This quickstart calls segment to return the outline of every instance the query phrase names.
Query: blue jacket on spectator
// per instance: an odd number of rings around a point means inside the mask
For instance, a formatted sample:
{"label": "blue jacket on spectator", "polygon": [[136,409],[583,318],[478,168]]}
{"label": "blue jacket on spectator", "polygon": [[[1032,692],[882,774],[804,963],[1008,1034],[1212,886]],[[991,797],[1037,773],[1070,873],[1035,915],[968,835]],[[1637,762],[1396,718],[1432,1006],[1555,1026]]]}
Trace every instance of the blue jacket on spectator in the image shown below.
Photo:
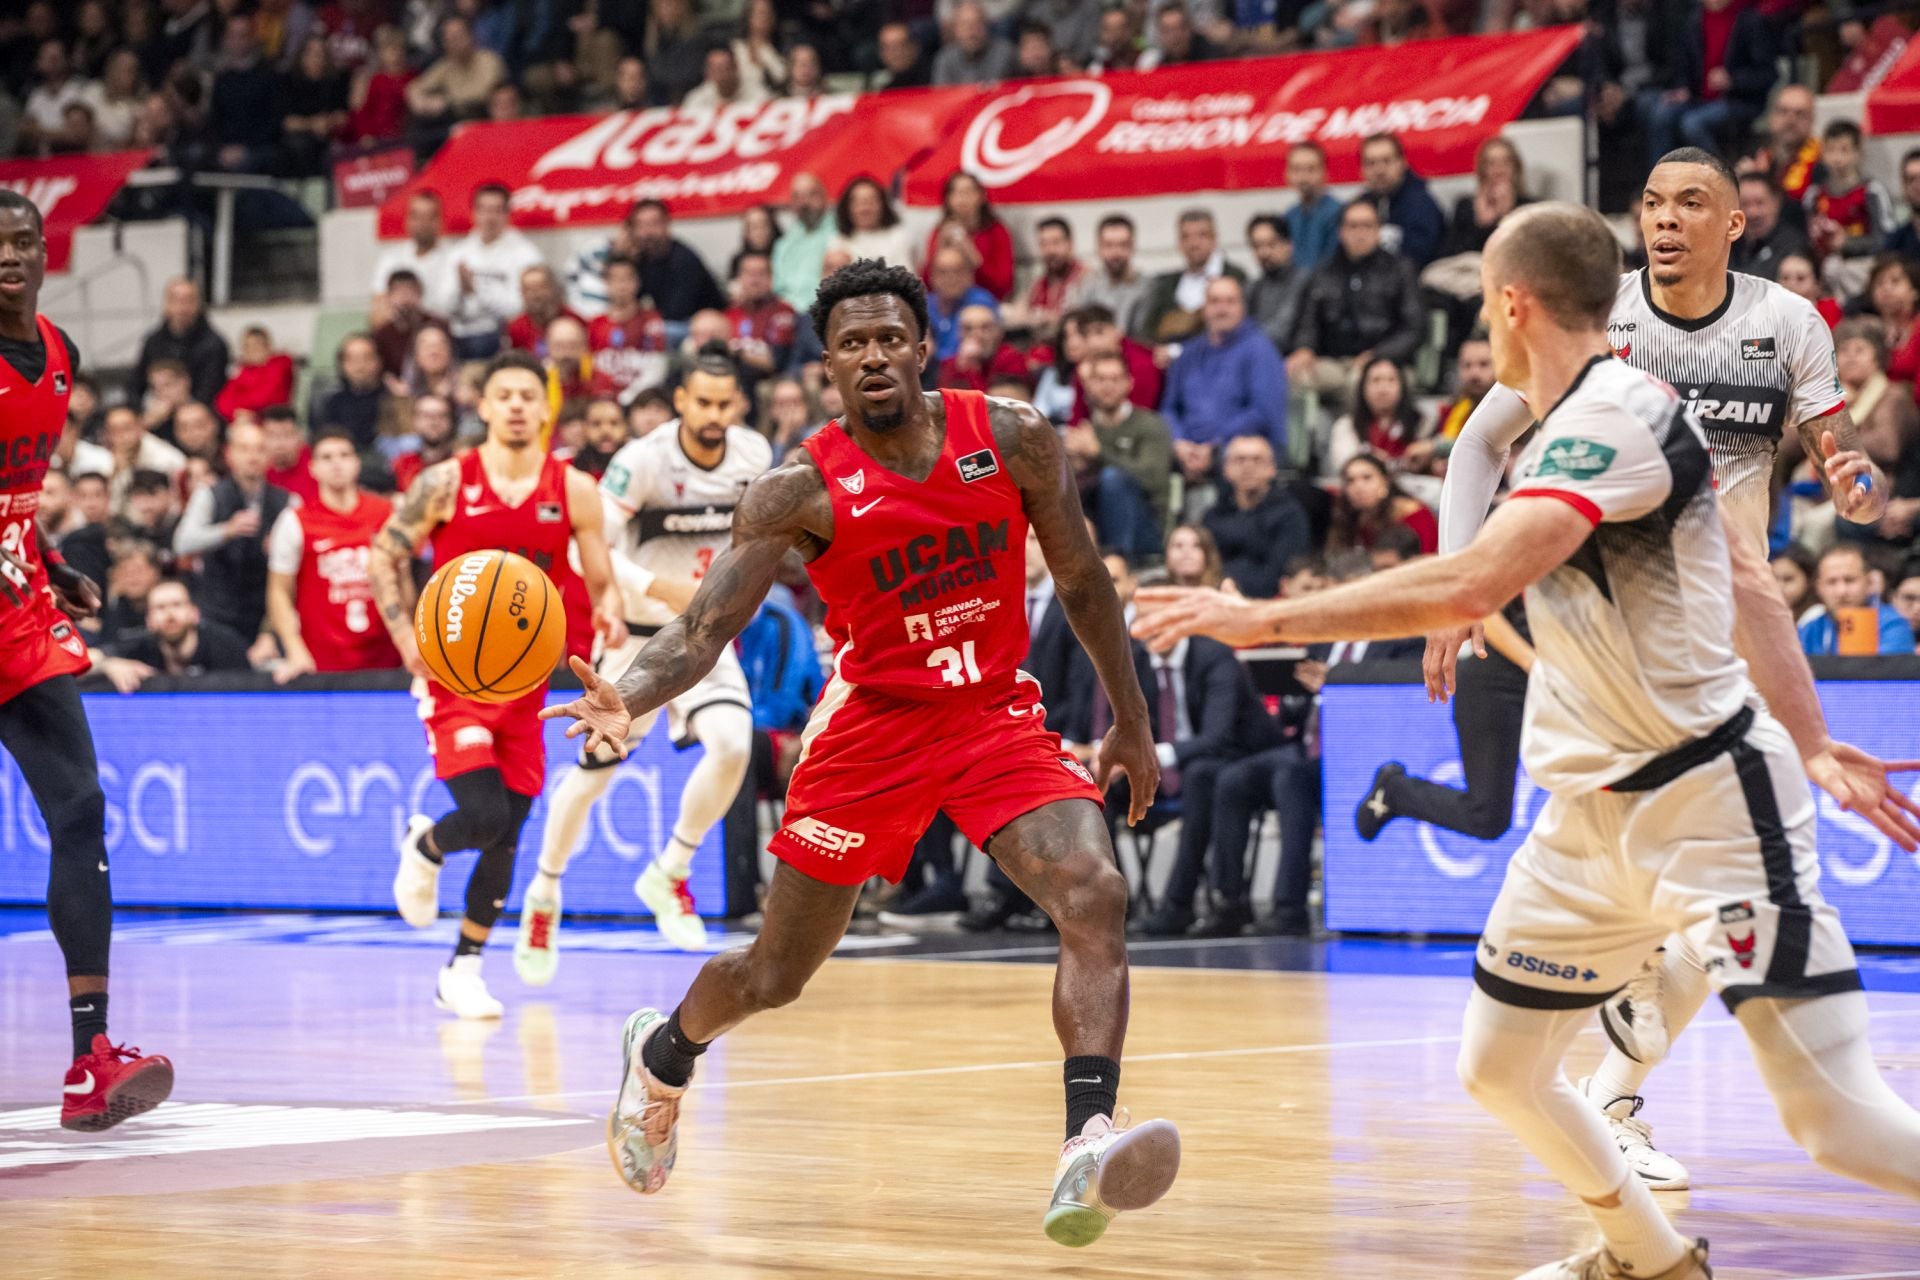
{"label": "blue jacket on spectator", "polygon": [[1374,198],[1384,224],[1400,229],[1400,240],[1396,252],[1408,259],[1418,268],[1424,267],[1438,257],[1447,235],[1447,220],[1422,178],[1408,172],[1391,196]]}
{"label": "blue jacket on spectator", "polygon": [[1338,230],[1344,206],[1342,201],[1328,193],[1310,206],[1300,202],[1284,214],[1293,248],[1293,263],[1296,270],[1309,276],[1331,258],[1338,243]]}
{"label": "blue jacket on spectator", "polygon": [[822,674],[811,628],[803,616],[790,604],[770,596],[738,637],[739,655],[751,694],[754,728],[765,731],[799,731],[805,724],[822,686]]}
{"label": "blue jacket on spectator", "polygon": [[1272,442],[1276,457],[1285,457],[1288,384],[1285,366],[1272,342],[1252,320],[1246,320],[1218,344],[1204,334],[1189,339],[1168,371],[1160,412],[1168,421],[1173,439],[1222,446],[1237,436],[1262,435]]}
{"label": "blue jacket on spectator", "polygon": [[[1877,605],[1879,626],[1879,654],[1914,654],[1917,640],[1907,621],[1889,604],[1882,602]],[[1834,655],[1838,648],[1838,624],[1831,614],[1824,613],[1799,627],[1803,651],[1810,656]]]}
{"label": "blue jacket on spectator", "polygon": [[978,305],[990,306],[998,316],[1000,308],[997,300],[981,286],[973,285],[951,309],[947,310],[939,296],[929,291],[927,301],[931,326],[931,336],[935,343],[934,360],[935,364],[952,358],[957,352],[961,337],[958,318],[961,312],[968,307]]}

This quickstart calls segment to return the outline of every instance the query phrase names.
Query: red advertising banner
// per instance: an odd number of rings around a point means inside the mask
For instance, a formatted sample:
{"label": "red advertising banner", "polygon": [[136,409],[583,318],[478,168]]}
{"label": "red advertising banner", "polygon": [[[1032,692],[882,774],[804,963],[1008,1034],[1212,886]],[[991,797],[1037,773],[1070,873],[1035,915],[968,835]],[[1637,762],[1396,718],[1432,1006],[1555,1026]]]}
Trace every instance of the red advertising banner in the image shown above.
{"label": "red advertising banner", "polygon": [[1864,125],[1868,134],[1881,135],[1920,132],[1920,40],[1908,40],[1899,57],[1867,93]]}
{"label": "red advertising banner", "polygon": [[38,206],[45,226],[49,271],[65,271],[69,265],[73,232],[99,216],[134,172],[146,166],[152,152],[140,151],[93,155],[62,156],[43,160],[0,161],[0,185],[24,195]]}
{"label": "red advertising banner", "polygon": [[403,146],[383,149],[336,161],[332,169],[336,205],[343,208],[376,207],[413,179],[417,167],[413,149]]}
{"label": "red advertising banner", "polygon": [[523,229],[620,221],[638,198],[661,198],[681,217],[725,216],[764,202],[784,202],[793,176],[811,171],[833,192],[863,172],[888,180],[941,138],[951,119],[981,95],[973,86],[871,95],[841,94],[692,111],[664,109],[467,126],[457,133],[412,184],[382,204],[378,234],[389,239],[403,234],[406,197],[417,188],[441,195],[449,231],[465,231],[472,190],[496,181],[513,188],[514,223]]}
{"label": "red advertising banner", "polygon": [[1399,136],[1416,173],[1467,173],[1478,145],[1520,115],[1538,88],[1579,43],[1578,28],[1562,27],[1515,35],[1414,42],[1397,46],[1181,66],[1152,72],[1009,84],[985,96],[908,175],[907,198],[912,204],[937,204],[941,185],[956,168],[974,173],[1000,203],[1044,203],[1283,185],[1287,150],[1296,142],[1317,141],[1327,150],[1331,181],[1358,179],[1360,143],[1369,134],[1385,132]]}

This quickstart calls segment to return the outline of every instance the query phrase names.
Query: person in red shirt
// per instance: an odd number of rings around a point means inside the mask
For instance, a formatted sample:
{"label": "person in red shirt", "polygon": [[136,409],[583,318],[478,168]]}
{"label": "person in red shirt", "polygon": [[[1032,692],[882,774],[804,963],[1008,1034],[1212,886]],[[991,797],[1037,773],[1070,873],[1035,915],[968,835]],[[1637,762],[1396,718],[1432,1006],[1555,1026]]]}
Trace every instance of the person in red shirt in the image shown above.
{"label": "person in red shirt", "polygon": [[992,383],[1001,378],[1020,379],[1031,385],[1031,376],[1026,357],[1005,340],[1003,327],[995,309],[985,305],[963,307],[959,319],[961,338],[956,354],[939,365],[939,378],[942,388],[986,392]]}
{"label": "person in red shirt", "polygon": [[942,247],[955,246],[967,255],[973,269],[973,282],[1002,302],[1011,296],[1014,280],[1014,257],[1010,232],[992,209],[983,186],[971,174],[955,170],[944,186],[941,220],[930,234],[923,259],[922,279],[931,286],[934,257]]}
{"label": "person in red shirt", "polygon": [[797,327],[797,313],[774,293],[770,253],[749,249],[738,256],[734,286],[735,303],[725,313],[732,332],[730,348],[735,360],[753,375],[767,376],[785,369],[788,363]]}
{"label": "person in red shirt", "polygon": [[307,673],[399,668],[399,656],[375,612],[368,570],[372,540],[391,514],[390,501],[358,487],[361,463],[352,438],[343,429],[323,429],[310,452],[309,470],[316,497],[303,505],[287,507],[275,523],[268,540],[267,617],[285,656],[274,674],[281,685]]}
{"label": "person in red shirt", "polygon": [[570,316],[555,318],[548,330],[545,345],[547,353],[544,363],[547,373],[552,423],[557,427],[563,406],[590,397],[615,394],[616,388],[611,379],[596,368],[590,352],[587,324]]}
{"label": "person in red shirt", "polygon": [[1370,550],[1384,529],[1403,524],[1417,535],[1421,554],[1434,554],[1438,547],[1438,524],[1433,512],[1398,486],[1386,464],[1369,452],[1353,456],[1342,468],[1342,487],[1334,508],[1327,545],[1330,552],[1354,549]]}
{"label": "person in red shirt", "polygon": [[542,360],[548,356],[547,336],[554,321],[563,317],[572,319],[584,327],[586,321],[568,307],[563,286],[551,268],[543,265],[528,267],[521,275],[520,284],[525,311],[509,322],[506,331],[509,348],[530,352]]}
{"label": "person in red shirt", "polygon": [[609,301],[606,312],[592,320],[588,327],[588,349],[596,370],[606,377],[623,403],[642,390],[662,384],[667,375],[670,345],[664,319],[658,311],[641,303],[639,267],[631,257],[615,256],[608,259],[603,272]]}
{"label": "person in red shirt", "polygon": [[1036,244],[1040,255],[1042,272],[1033,282],[1026,299],[1025,321],[1036,342],[1051,342],[1055,340],[1070,296],[1086,273],[1086,268],[1075,256],[1071,227],[1063,218],[1050,217],[1040,222],[1036,229]]}
{"label": "person in red shirt", "polygon": [[1818,254],[1860,258],[1879,252],[1895,225],[1893,204],[1885,186],[1865,173],[1861,165],[1863,134],[1858,124],[1848,120],[1834,120],[1823,131],[1824,174],[1805,194],[1809,235]]}
{"label": "person in red shirt", "polygon": [[408,119],[406,89],[416,74],[409,64],[410,53],[405,34],[389,25],[375,32],[375,61],[361,67],[354,77],[350,91],[350,112],[346,132],[349,141],[364,143],[396,141],[404,136]]}
{"label": "person in red shirt", "polygon": [[[1063,340],[1072,354],[1076,346],[1078,362],[1099,354],[1119,354],[1127,365],[1133,384],[1128,398],[1130,402],[1144,409],[1157,409],[1164,385],[1164,372],[1155,360],[1152,348],[1127,337],[1120,328],[1112,311],[1104,305],[1089,304],[1067,314],[1062,323]],[[1076,393],[1072,421],[1084,421],[1089,415],[1089,406],[1077,371],[1074,378]]]}
{"label": "person in red shirt", "polygon": [[[287,490],[305,503],[311,504],[320,501],[320,485],[310,467],[311,453],[296,414],[290,405],[282,403],[268,407],[261,413],[260,420],[266,445],[268,464],[266,479],[268,484]],[[326,427],[341,429],[338,424],[326,424]]]}
{"label": "person in red shirt", "polygon": [[274,351],[271,336],[264,327],[252,326],[245,330],[241,341],[239,366],[214,401],[213,408],[223,421],[231,421],[243,410],[259,413],[269,406],[286,403],[293,397],[294,365],[291,356]]}

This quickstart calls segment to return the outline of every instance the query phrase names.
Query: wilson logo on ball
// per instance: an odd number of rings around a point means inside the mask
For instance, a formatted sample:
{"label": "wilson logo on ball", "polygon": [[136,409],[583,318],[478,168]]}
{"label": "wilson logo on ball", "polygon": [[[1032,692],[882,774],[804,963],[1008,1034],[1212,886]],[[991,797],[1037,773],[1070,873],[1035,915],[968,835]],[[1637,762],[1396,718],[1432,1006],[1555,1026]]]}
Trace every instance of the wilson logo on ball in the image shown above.
{"label": "wilson logo on ball", "polygon": [[422,658],[433,680],[455,696],[488,704],[514,701],[541,689],[563,655],[566,633],[565,611],[557,588],[534,563],[518,555],[496,549],[464,555],[439,568],[423,589],[416,611],[415,632]]}

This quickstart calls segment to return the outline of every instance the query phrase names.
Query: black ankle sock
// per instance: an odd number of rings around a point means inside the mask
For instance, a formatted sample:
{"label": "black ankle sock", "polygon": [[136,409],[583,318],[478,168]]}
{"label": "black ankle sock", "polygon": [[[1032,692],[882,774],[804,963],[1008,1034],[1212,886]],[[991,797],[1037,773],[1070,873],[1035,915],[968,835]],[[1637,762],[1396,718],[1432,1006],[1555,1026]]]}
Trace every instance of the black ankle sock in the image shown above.
{"label": "black ankle sock", "polygon": [[456,959],[464,956],[481,954],[485,945],[485,940],[474,940],[461,933],[459,937],[453,954]]}
{"label": "black ankle sock", "polygon": [[643,1048],[643,1060],[647,1070],[663,1084],[673,1087],[684,1086],[689,1080],[698,1057],[707,1052],[710,1042],[695,1042],[683,1032],[680,1023],[680,1012],[676,1008],[663,1030],[648,1038]]}
{"label": "black ankle sock", "polygon": [[103,991],[69,997],[74,1056],[78,1058],[90,1052],[93,1038],[96,1034],[105,1034],[107,1029],[108,994]]}
{"label": "black ankle sock", "polygon": [[1115,1110],[1120,1067],[1117,1061],[1100,1056],[1081,1056],[1066,1058],[1063,1075],[1065,1080],[1068,1140],[1079,1136],[1087,1122],[1098,1115],[1112,1115]]}

